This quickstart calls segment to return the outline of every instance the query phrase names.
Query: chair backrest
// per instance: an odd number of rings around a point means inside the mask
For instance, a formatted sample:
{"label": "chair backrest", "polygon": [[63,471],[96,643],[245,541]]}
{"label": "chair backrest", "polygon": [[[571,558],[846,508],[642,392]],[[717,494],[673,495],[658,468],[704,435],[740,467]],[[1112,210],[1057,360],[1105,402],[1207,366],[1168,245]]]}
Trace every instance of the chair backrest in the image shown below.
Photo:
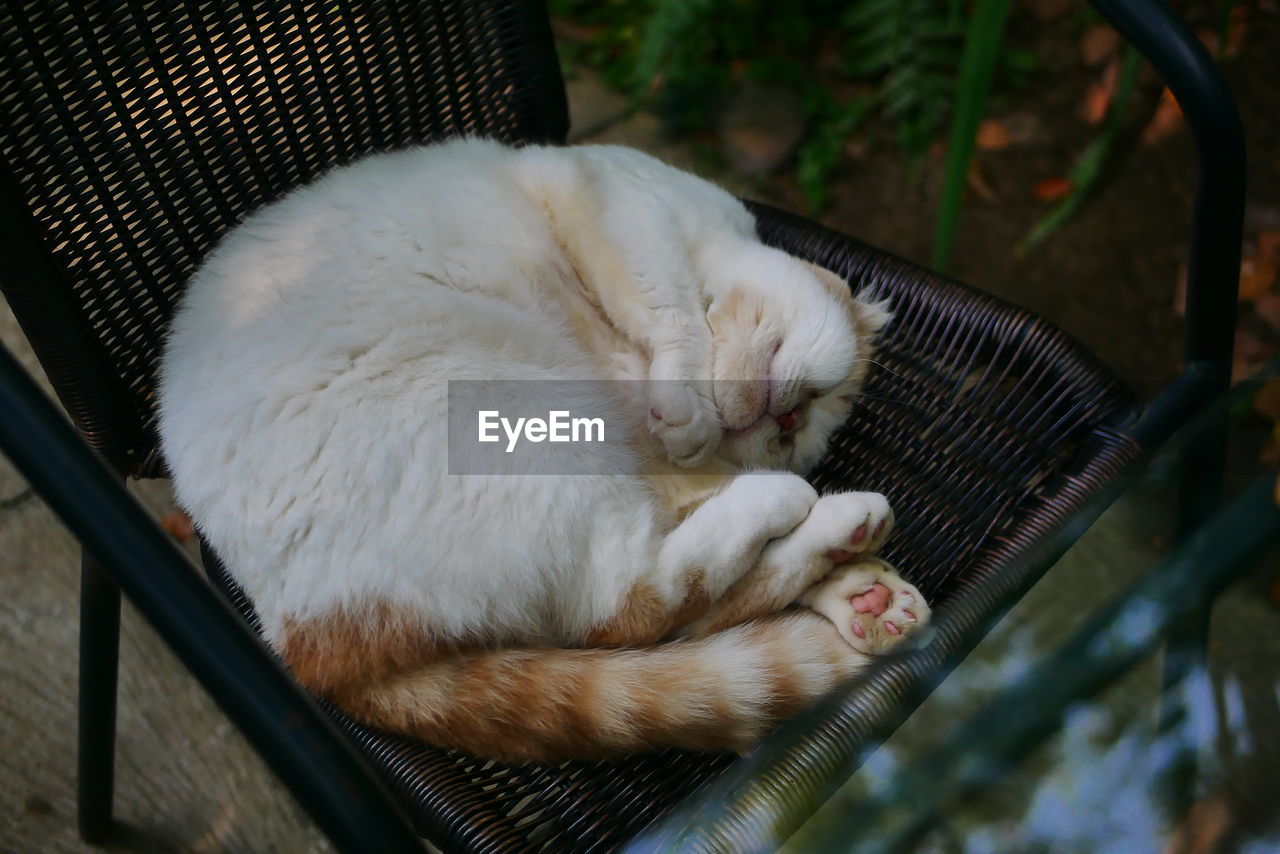
{"label": "chair backrest", "polygon": [[154,422],[154,379],[168,319],[190,273],[220,236],[248,212],[331,167],[369,152],[461,134],[488,135],[508,141],[563,141],[568,122],[564,89],[542,0],[279,0],[275,2],[46,2],[14,0],[0,7],[0,285],[64,405],[90,443],[127,474],[158,474]]}

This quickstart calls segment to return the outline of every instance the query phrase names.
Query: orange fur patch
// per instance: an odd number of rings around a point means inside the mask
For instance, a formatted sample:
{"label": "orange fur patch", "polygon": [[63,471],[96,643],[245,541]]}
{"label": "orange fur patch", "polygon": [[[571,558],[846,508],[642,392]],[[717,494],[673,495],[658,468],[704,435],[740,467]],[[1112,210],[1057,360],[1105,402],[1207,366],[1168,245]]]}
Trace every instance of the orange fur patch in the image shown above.
{"label": "orange fur patch", "polygon": [[[741,670],[728,677],[709,646],[699,642],[676,642],[644,650],[548,649],[473,651],[445,658],[419,671],[344,693],[340,707],[368,724],[474,754],[512,762],[606,758],[665,745],[701,750],[743,750],[784,716],[796,713],[815,699],[814,693],[845,674],[842,662],[852,656],[827,620],[809,611],[754,623],[741,630],[737,645],[751,654],[734,658]],[[762,704],[741,704],[735,686],[744,678],[758,679]],[[811,688],[797,676],[800,668],[826,670],[828,661],[833,678]]]}
{"label": "orange fur patch", "polygon": [[671,630],[692,621],[707,610],[711,603],[710,597],[704,588],[705,568],[695,567],[688,571],[683,581],[685,593],[680,605],[672,609],[656,590],[644,582],[637,583],[627,595],[622,607],[615,615],[591,630],[582,641],[582,647],[642,646],[652,644],[669,634]]}
{"label": "orange fur patch", "polygon": [[537,649],[471,653],[440,663],[419,674],[384,685],[372,685],[348,697],[340,704],[346,712],[368,724],[467,752],[510,762],[544,761],[567,756],[594,758],[616,753],[616,741],[601,737],[601,717],[610,713],[597,702],[594,689],[596,657],[605,651]]}
{"label": "orange fur patch", "polygon": [[693,567],[685,575],[685,596],[680,606],[671,618],[667,631],[683,626],[696,619],[706,612],[712,606],[712,600],[704,585],[705,581],[705,569],[701,567]]}
{"label": "orange fur patch", "polygon": [[382,680],[417,668],[444,655],[455,654],[463,647],[456,642],[433,638],[423,628],[418,618],[380,603],[360,614],[338,611],[324,617],[301,621],[287,620],[276,649],[300,684],[319,696],[332,699],[345,690],[363,683]]}
{"label": "orange fur patch", "polygon": [[792,648],[785,638],[773,636],[766,632],[762,632],[763,636],[759,642],[763,648],[761,656],[768,671],[771,682],[770,698],[768,706],[768,715],[771,719],[778,720],[794,715],[808,705],[813,699],[807,695],[802,681],[797,673]]}
{"label": "orange fur patch", "polygon": [[621,609],[612,617],[589,631],[582,643],[587,647],[610,646],[629,646],[651,644],[664,635],[671,620],[672,611],[663,598],[654,588],[643,582],[634,585],[628,593]]}
{"label": "orange fur patch", "polygon": [[736,585],[716,604],[714,619],[705,629],[699,629],[697,635],[702,636],[716,633],[728,628],[777,611],[777,607],[774,603],[763,600],[763,594],[756,595],[756,585],[740,586]]}

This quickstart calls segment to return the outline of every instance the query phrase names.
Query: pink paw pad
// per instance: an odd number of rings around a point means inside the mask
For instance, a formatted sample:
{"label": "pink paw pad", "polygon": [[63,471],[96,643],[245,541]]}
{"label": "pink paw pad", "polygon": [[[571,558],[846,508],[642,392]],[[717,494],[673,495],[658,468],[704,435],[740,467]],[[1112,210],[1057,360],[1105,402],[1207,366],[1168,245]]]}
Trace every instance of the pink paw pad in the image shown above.
{"label": "pink paw pad", "polygon": [[856,613],[878,616],[884,613],[887,609],[891,593],[885,585],[877,582],[867,591],[850,597],[850,602]]}

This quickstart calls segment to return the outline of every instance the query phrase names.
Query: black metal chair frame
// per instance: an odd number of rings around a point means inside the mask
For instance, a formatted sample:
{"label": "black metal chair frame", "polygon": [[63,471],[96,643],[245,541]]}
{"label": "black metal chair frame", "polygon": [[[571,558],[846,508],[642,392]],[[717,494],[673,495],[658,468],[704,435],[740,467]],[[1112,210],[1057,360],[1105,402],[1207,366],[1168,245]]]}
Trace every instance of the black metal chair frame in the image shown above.
{"label": "black metal chair frame", "polygon": [[[129,598],[242,731],[338,848],[345,851],[421,851],[419,839],[380,779],[312,699],[303,693],[235,611],[203,582],[174,543],[156,527],[123,488],[120,474],[98,457],[6,351],[0,353],[0,446],[40,495],[82,542],[79,825],[86,841],[102,842],[110,831],[120,590]],[[1192,225],[1185,371],[1124,431],[1144,449],[1157,448],[1193,411],[1227,387],[1231,362],[1244,198],[1244,143],[1237,110],[1213,62],[1193,34],[1158,0],[1092,0],[1095,6],[1151,61],[1172,89],[1195,135],[1200,173]],[[34,239],[28,222],[0,204],[0,250],[4,255],[4,283],[41,281],[49,272],[22,251]],[[1185,455],[1191,489],[1183,502],[1188,511],[1213,500],[1221,465],[1221,441],[1210,436]],[[417,826],[428,838],[448,838],[447,829],[422,825]],[[565,128],[563,117],[552,116],[547,127]],[[17,197],[6,183],[0,195]]]}

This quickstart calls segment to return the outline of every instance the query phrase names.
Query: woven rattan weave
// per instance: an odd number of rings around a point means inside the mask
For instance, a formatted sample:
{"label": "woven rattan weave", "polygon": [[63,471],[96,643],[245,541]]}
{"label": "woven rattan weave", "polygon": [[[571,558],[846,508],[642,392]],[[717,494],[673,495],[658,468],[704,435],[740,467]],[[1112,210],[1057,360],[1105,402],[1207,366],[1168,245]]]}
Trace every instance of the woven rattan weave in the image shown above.
{"label": "woven rattan weave", "polygon": [[566,103],[545,13],[537,2],[397,2],[329,3],[287,2],[133,2],[7,3],[0,7],[0,161],[8,172],[0,191],[20,199],[33,221],[7,223],[0,248],[23,269],[7,272],[2,285],[66,407],[92,445],[126,470],[156,475],[153,399],[154,375],[167,319],[187,277],[218,238],[248,212],[337,164],[366,153],[463,133],[488,135],[510,141],[562,141],[567,127]]}

